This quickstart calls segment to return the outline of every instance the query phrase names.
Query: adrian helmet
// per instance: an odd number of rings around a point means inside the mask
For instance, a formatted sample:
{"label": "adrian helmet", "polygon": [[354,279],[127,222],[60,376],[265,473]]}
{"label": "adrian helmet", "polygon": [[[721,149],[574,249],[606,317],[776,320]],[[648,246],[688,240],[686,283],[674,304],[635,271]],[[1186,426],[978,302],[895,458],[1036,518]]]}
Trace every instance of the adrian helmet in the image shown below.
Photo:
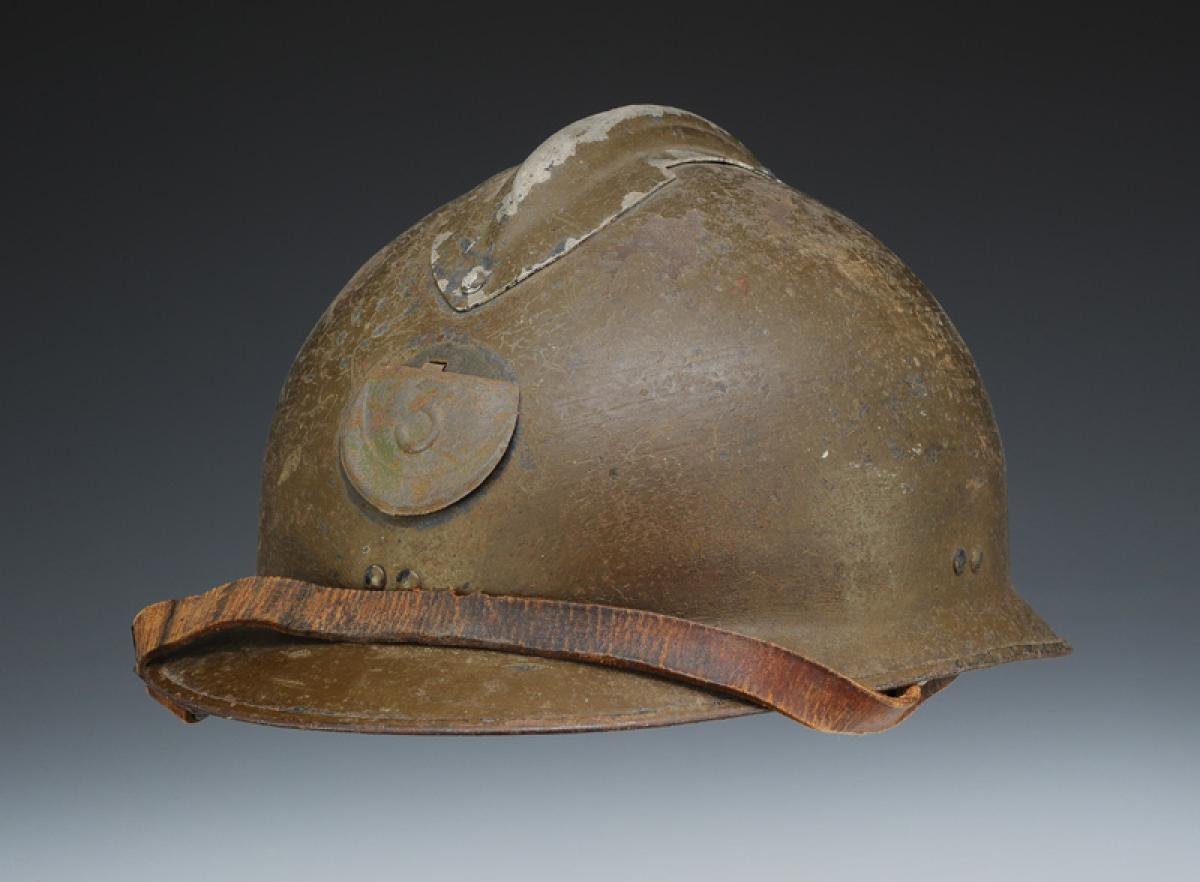
{"label": "adrian helmet", "polygon": [[400,733],[534,732],[643,727],[776,710],[821,731],[870,732],[893,726],[960,671],[1064,653],[1070,649],[1014,592],[1010,584],[1004,461],[993,415],[971,355],[935,299],[895,255],[849,219],[779,181],[724,129],[683,110],[641,104],[596,114],[554,133],[525,160],[425,218],[370,259],[329,306],[302,347],[285,384],[270,432],[263,473],[257,574],[188,598],[149,605],[133,622],[138,668],[152,695],[187,721],[207,714],[293,727]]}

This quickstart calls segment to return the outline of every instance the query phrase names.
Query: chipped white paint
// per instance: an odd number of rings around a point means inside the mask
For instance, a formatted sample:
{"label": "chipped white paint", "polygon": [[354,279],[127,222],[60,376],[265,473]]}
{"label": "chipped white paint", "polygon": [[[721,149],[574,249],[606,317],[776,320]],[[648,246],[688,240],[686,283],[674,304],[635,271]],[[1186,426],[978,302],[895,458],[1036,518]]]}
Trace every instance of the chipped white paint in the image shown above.
{"label": "chipped white paint", "polygon": [[643,191],[631,191],[623,196],[621,207],[621,212],[627,211],[646,198],[649,194]]}
{"label": "chipped white paint", "polygon": [[302,458],[302,449],[298,447],[290,451],[282,466],[277,481],[277,486],[282,485],[296,470],[299,466]]}
{"label": "chipped white paint", "polygon": [[821,455],[819,459],[824,460],[828,459],[830,452],[827,448]]}
{"label": "chipped white paint", "polygon": [[568,125],[550,137],[531,153],[515,174],[509,191],[501,201],[496,214],[498,222],[514,215],[521,203],[535,186],[549,180],[553,170],[575,154],[579,145],[604,140],[615,126],[627,120],[643,117],[661,117],[668,114],[692,117],[696,116],[680,109],[656,105],[628,105],[593,115]]}
{"label": "chipped white paint", "polygon": [[[453,235],[451,231],[444,231],[436,236],[431,247],[431,266],[436,268],[438,265],[439,255],[441,246]],[[444,294],[447,292],[449,285],[449,280],[443,277],[439,276],[435,272],[435,281],[440,291]]]}
{"label": "chipped white paint", "polygon": [[467,273],[462,280],[461,287],[464,292],[468,294],[474,293],[481,289],[489,277],[490,273],[481,266],[476,266]]}
{"label": "chipped white paint", "polygon": [[431,261],[436,264],[439,256],[440,248],[452,235],[452,231],[446,231],[437,235],[432,243],[431,252]]}
{"label": "chipped white paint", "polygon": [[531,275],[553,262],[563,255],[571,250],[583,240],[586,236],[580,238],[570,237],[564,240],[562,249],[540,261],[523,268],[513,280],[506,285],[495,291],[490,291],[479,289],[468,289],[465,280],[462,287],[463,293],[467,295],[467,309],[472,308],[490,300],[499,294],[515,286]]}
{"label": "chipped white paint", "polygon": [[[568,253],[579,244],[602,230],[652,195],[676,180],[674,169],[681,165],[697,163],[714,163],[732,165],[769,178],[774,178],[769,170],[725,157],[713,154],[674,150],[669,152],[678,155],[647,160],[648,164],[662,171],[663,179],[647,191],[631,191],[625,195],[619,208],[590,230],[577,237],[566,237],[562,247],[542,260],[523,267],[511,281],[494,289],[487,289],[482,286],[472,289],[468,288],[466,276],[459,289],[467,298],[466,309],[472,308],[497,297]],[[438,277],[435,282],[444,294],[448,288],[448,279]]]}
{"label": "chipped white paint", "polygon": [[[541,256],[530,255],[526,264],[513,266],[505,262],[502,249],[491,255],[492,263],[454,267],[457,255],[447,255],[449,264],[439,261],[441,248],[456,232],[448,229],[436,235],[430,252],[435,284],[453,308],[462,312],[490,301],[563,256],[656,193],[676,180],[676,167],[689,164],[706,163],[731,165],[775,181],[769,170],[736,156],[735,141],[728,152],[662,146],[656,154],[631,154],[661,177],[641,175],[642,187],[624,193],[618,204],[613,193],[610,211],[584,228],[577,228]],[[681,117],[733,141],[725,130],[703,118],[680,109],[657,105],[629,105],[588,117],[567,126],[541,144],[513,174],[499,177],[497,186],[505,188],[489,220],[491,230],[472,229],[476,237],[492,243],[503,242],[502,224],[513,216],[535,186],[550,180],[555,170],[576,155],[581,145],[604,141],[620,123],[641,118]],[[464,249],[464,258],[470,260],[469,249]],[[482,198],[477,191],[470,199]]]}

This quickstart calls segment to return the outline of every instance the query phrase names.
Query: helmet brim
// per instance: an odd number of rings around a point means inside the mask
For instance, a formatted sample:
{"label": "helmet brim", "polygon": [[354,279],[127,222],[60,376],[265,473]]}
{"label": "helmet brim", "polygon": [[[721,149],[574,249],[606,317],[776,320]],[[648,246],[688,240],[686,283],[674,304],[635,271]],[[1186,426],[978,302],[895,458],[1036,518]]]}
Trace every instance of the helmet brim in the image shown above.
{"label": "helmet brim", "polygon": [[[738,716],[761,711],[759,706],[662,677],[562,659],[449,646],[347,642],[307,638],[237,626],[203,638],[174,653],[148,663],[142,673],[151,694],[185,719],[211,715],[285,727],[407,734],[487,734],[584,731],[651,727]],[[1063,655],[1071,650],[1019,597],[1009,592],[976,612],[970,627],[947,628],[944,619],[958,612],[954,603],[916,617],[925,627],[903,633],[884,628],[864,643],[862,633],[847,636],[841,647],[857,647],[855,676],[877,690],[951,678],[962,671],[1023,659]],[[826,658],[839,652],[836,628],[793,625],[787,633],[753,635],[810,651],[820,645]],[[961,645],[945,646],[946,631],[957,634]],[[863,668],[875,659],[882,666],[875,672]],[[757,629],[744,626],[732,629],[746,633]]]}
{"label": "helmet brim", "polygon": [[662,678],[589,664],[496,651],[414,645],[335,643],[260,632],[230,632],[148,666],[145,679],[152,693],[193,713],[294,728],[402,734],[497,734],[574,732],[655,727],[758,713],[762,708]]}

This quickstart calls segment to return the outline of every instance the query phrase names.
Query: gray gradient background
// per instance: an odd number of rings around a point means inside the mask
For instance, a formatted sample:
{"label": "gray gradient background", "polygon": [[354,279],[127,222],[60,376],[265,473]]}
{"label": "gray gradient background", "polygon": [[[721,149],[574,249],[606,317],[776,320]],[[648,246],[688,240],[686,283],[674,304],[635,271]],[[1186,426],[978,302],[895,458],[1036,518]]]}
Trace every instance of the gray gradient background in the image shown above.
{"label": "gray gradient background", "polygon": [[[3,299],[3,611],[0,617],[0,879],[291,878],[529,879],[1064,879],[1200,879],[1197,741],[1197,532],[1198,106],[1191,30],[1168,20],[967,20],[911,14],[769,20],[740,7],[717,18],[686,12],[653,20],[598,6],[574,9],[575,28],[511,7],[474,21],[456,6],[436,21],[408,20],[396,9],[202,14],[163,4],[153,13],[5,12]],[[863,739],[822,736],[771,715],[646,732],[522,738],[392,738],[291,732],[213,720],[187,728],[145,697],[133,672],[128,620],[143,603],[198,591],[253,570],[259,461],[273,404],[293,354],[333,294],[372,252],[430,210],[522,156],[562,123],[635,100],[682,105],[729,127],[779,176],[855,218],[896,250],[935,291],[979,360],[1009,455],[1014,573],[1021,593],[1076,647],[1073,657],[969,674],[895,732]]]}

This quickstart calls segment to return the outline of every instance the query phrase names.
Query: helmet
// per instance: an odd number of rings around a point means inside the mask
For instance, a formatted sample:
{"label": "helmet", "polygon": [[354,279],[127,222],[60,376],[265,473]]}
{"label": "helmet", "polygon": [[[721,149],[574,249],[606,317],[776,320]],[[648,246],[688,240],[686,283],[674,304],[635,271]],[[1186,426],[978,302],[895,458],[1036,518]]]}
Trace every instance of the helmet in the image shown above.
{"label": "helmet", "polygon": [[561,129],[524,160],[428,216],[371,258],[322,315],[291,368],[272,423],[263,472],[257,576],[144,609],[133,622],[138,669],[151,695],[188,721],[207,714],[294,727],[409,733],[531,732],[642,727],[778,710],[815,729],[874,732],[895,724],[962,670],[1065,653],[1070,649],[1011,589],[1004,462],[992,411],[967,348],[935,300],[898,258],[852,221],[777,180],[731,134],[692,113],[643,104],[600,113]]}

